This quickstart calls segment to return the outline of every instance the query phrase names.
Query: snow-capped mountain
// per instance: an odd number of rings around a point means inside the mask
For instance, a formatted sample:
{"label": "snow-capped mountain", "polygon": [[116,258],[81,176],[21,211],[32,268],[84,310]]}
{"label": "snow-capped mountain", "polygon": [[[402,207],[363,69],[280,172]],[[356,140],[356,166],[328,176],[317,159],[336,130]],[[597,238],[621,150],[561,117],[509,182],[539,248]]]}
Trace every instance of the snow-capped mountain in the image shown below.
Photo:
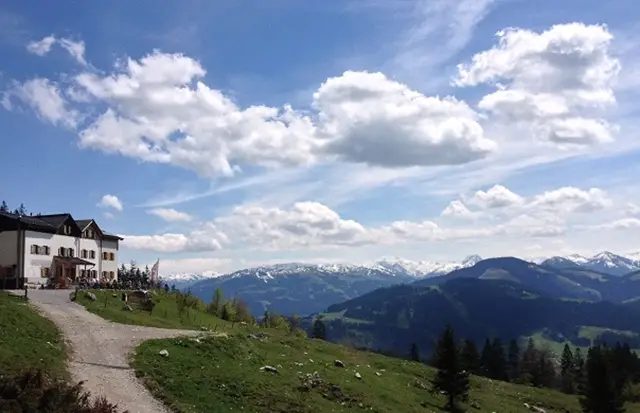
{"label": "snow-capped mountain", "polygon": [[443,275],[460,268],[464,268],[472,266],[483,259],[477,255],[472,255],[467,257],[462,262],[448,262],[426,261],[412,261],[400,258],[385,258],[374,263],[371,267],[385,269],[391,272],[395,275],[403,275],[421,278],[425,277]]}
{"label": "snow-capped mountain", "polygon": [[408,277],[421,278],[446,274],[457,269],[472,266],[483,258],[477,255],[472,255],[459,262],[413,261],[397,257],[383,259],[370,263],[360,265],[350,264],[321,264],[285,263],[244,269],[219,277],[226,278],[236,278],[250,276],[255,277],[267,282],[280,276],[298,276],[311,275],[330,276],[349,275],[359,277]]}
{"label": "snow-capped mountain", "polygon": [[174,285],[178,289],[184,289],[189,287],[197,282],[204,280],[218,277],[221,275],[213,271],[206,271],[200,274],[190,273],[173,273],[162,275],[159,278],[162,283],[166,283],[171,286]]}
{"label": "snow-capped mountain", "polygon": [[586,257],[575,254],[564,256],[558,256],[547,259],[541,264],[553,267],[560,268],[578,267],[613,275],[620,276],[640,269],[640,257],[634,256],[623,256],[605,251],[590,257]]}

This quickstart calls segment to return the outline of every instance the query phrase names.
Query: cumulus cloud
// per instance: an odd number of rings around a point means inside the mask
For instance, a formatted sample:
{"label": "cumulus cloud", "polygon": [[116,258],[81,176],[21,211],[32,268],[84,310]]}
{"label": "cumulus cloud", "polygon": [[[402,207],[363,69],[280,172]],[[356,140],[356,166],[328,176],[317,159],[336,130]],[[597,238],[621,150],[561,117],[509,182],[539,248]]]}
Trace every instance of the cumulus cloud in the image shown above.
{"label": "cumulus cloud", "polygon": [[604,191],[598,188],[592,188],[585,190],[573,187],[563,187],[555,190],[545,192],[534,197],[528,207],[535,209],[542,209],[558,213],[583,212],[591,212],[607,208],[612,205],[612,202]]}
{"label": "cumulus cloud", "polygon": [[156,216],[168,222],[190,222],[193,218],[192,216],[184,212],[178,211],[174,209],[170,208],[155,208],[147,211],[148,213]]}
{"label": "cumulus cloud", "polygon": [[67,38],[58,38],[53,35],[49,35],[38,41],[32,41],[27,44],[27,50],[31,53],[35,54],[39,56],[44,56],[50,52],[53,45],[57,44],[65,50],[79,63],[84,66],[88,65],[84,57],[85,53],[85,45],[83,41],[74,40]]}
{"label": "cumulus cloud", "polygon": [[[88,122],[79,129],[80,145],[151,162],[170,164],[193,170],[205,177],[235,174],[248,164],[264,167],[299,166],[338,161],[390,168],[463,164],[486,157],[496,149],[496,143],[486,137],[475,113],[467,104],[452,97],[430,97],[377,73],[346,71],[341,75],[327,79],[311,97],[313,112],[299,111],[288,105],[273,107],[256,105],[242,108],[222,92],[206,85],[203,81],[206,71],[199,61],[182,54],[170,54],[156,51],[137,60],[129,59],[116,64],[111,74],[102,75],[92,70],[75,75],[65,89],[66,101],[55,82],[47,79],[39,80],[40,89],[48,90],[50,99],[55,98],[55,112],[44,115],[50,121],[76,127],[79,115],[66,108],[72,103],[93,104],[107,107],[98,117],[86,115]],[[84,54],[84,44],[61,39],[53,39],[80,59]],[[52,44],[49,40],[31,48],[41,53]]]}
{"label": "cumulus cloud", "polygon": [[215,251],[223,248],[223,244],[228,243],[229,239],[225,233],[218,229],[216,225],[212,223],[202,223],[197,227],[187,234],[175,233],[167,233],[151,235],[120,235],[124,238],[123,243],[124,246],[135,250],[142,250],[163,253],[194,252]]}
{"label": "cumulus cloud", "polygon": [[59,84],[48,79],[42,78],[34,78],[23,83],[13,82],[10,88],[4,92],[2,103],[6,110],[13,110],[12,100],[17,99],[33,109],[40,118],[52,124],[72,129],[76,127],[79,116],[79,112],[71,108],[64,97]]}
{"label": "cumulus cloud", "polygon": [[475,86],[481,84],[493,84],[498,90],[483,97],[477,106],[509,122],[532,128],[540,139],[563,145],[567,144],[586,145],[613,141],[616,127],[597,117],[597,112],[616,102],[612,87],[621,67],[619,61],[611,55],[610,46],[613,36],[605,25],[588,25],[581,23],[554,25],[550,29],[538,33],[531,30],[512,28],[497,32],[498,44],[490,49],[474,55],[470,63],[459,65],[457,75],[453,82],[457,86]]}
{"label": "cumulus cloud", "polygon": [[114,209],[118,211],[122,211],[123,209],[123,205],[122,203],[117,196],[108,194],[103,196],[98,204],[98,206],[105,208],[110,208]]}
{"label": "cumulus cloud", "polygon": [[496,185],[485,191],[478,191],[466,202],[472,205],[476,205],[484,209],[491,208],[502,208],[520,205],[524,202],[524,198],[501,185]]}
{"label": "cumulus cloud", "polygon": [[462,201],[458,200],[454,200],[449,203],[445,209],[441,212],[441,216],[446,217],[458,218],[465,219],[471,219],[477,217],[478,213],[470,210]]}

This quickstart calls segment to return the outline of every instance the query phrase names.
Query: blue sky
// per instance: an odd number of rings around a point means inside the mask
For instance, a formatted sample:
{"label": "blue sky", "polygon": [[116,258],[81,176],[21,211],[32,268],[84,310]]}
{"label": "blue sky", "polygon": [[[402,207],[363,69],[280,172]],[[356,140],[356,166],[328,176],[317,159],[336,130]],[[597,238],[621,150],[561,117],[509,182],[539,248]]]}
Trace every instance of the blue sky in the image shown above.
{"label": "blue sky", "polygon": [[362,262],[392,255],[414,260],[458,260],[469,254],[536,256],[571,253],[592,254],[606,249],[625,254],[640,251],[635,235],[640,227],[640,198],[637,181],[640,147],[637,135],[639,45],[635,32],[640,11],[635,2],[488,0],[385,0],[306,2],[288,0],[232,2],[191,0],[86,3],[62,0],[53,5],[29,0],[0,6],[0,81],[3,148],[0,161],[8,173],[0,186],[0,197],[14,207],[23,201],[30,211],[49,213],[67,211],[80,218],[95,217],[104,229],[126,236],[120,259],[149,263],[161,257],[164,271],[227,271],[249,265],[295,260],[319,262]]}

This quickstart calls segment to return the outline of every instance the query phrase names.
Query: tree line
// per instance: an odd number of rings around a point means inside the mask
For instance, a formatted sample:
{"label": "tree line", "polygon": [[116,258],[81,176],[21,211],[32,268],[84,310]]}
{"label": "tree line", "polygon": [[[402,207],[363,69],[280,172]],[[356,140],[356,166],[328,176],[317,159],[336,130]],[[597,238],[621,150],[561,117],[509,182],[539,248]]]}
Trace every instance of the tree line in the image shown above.
{"label": "tree line", "polygon": [[[462,403],[468,399],[469,383],[469,374],[538,387],[546,387],[555,388],[569,394],[579,395],[582,409],[584,413],[624,413],[624,404],[628,401],[636,401],[637,396],[632,393],[633,385],[640,382],[640,362],[638,356],[625,344],[616,343],[612,348],[603,343],[590,348],[585,359],[580,348],[574,350],[566,343],[560,361],[556,360],[551,352],[536,348],[531,338],[522,352],[516,340],[511,340],[508,346],[504,346],[500,339],[486,340],[481,353],[471,340],[456,341],[452,327],[447,325],[436,345],[433,354],[428,362],[438,370],[435,378],[432,383],[434,389],[446,395],[447,401],[445,408],[450,411],[456,411]],[[415,361],[421,361],[418,346],[413,343],[409,353],[409,358]]]}
{"label": "tree line", "polygon": [[12,210],[4,200],[0,202],[0,212],[17,214],[18,215],[33,215],[33,213],[28,213],[27,209],[23,203],[20,203],[19,207],[13,209]]}

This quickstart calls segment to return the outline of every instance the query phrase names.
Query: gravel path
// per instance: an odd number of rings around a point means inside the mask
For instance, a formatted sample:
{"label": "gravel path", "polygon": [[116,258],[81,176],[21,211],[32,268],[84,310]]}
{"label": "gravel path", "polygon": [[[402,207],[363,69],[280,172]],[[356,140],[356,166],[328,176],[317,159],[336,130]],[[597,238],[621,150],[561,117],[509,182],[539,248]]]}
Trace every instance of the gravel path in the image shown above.
{"label": "gravel path", "polygon": [[200,334],[196,331],[153,328],[119,324],[107,321],[87,311],[80,305],[69,300],[70,291],[32,290],[29,294],[30,301],[58,326],[71,347],[69,370],[74,381],[84,381],[84,387],[96,396],[103,395],[112,403],[117,404],[120,409],[127,410],[131,413],[163,413],[168,411],[163,404],[155,399],[137,379],[127,360],[128,356],[139,343],[149,339],[174,337],[184,335],[194,336]]}

